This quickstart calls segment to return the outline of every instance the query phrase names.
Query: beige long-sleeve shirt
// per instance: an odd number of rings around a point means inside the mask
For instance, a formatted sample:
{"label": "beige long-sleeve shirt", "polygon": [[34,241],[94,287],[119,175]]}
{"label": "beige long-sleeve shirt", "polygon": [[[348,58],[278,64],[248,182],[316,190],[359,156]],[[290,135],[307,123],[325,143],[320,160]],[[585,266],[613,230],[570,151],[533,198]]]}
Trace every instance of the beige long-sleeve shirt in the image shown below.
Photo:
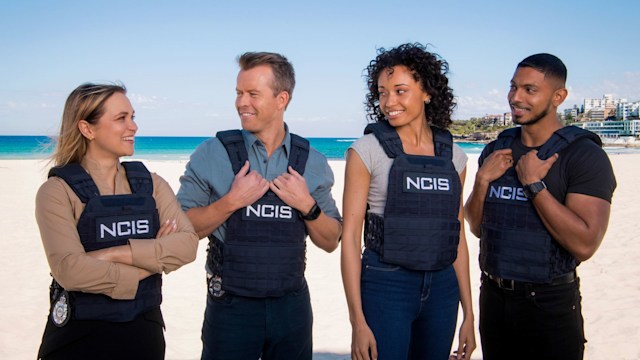
{"label": "beige long-sleeve shirt", "polygon": [[[156,174],[152,172],[153,194],[159,214],[161,224],[168,220],[176,219],[177,227],[176,232],[158,239],[129,239],[133,260],[133,266],[109,261],[99,260],[86,254],[80,240],[76,226],[85,206],[70,187],[61,178],[55,177],[49,178],[40,188],[36,196],[36,208],[35,213],[46,255],[53,277],[67,290],[104,294],[114,299],[134,299],[138,285],[138,267],[154,273],[168,273],[195,259],[199,239],[187,217],[182,211],[171,188],[166,181]],[[102,195],[108,194],[112,187],[106,183],[106,179],[98,164],[84,159],[82,165],[92,177]],[[131,192],[124,168],[119,163],[115,183],[114,194],[130,194]]]}

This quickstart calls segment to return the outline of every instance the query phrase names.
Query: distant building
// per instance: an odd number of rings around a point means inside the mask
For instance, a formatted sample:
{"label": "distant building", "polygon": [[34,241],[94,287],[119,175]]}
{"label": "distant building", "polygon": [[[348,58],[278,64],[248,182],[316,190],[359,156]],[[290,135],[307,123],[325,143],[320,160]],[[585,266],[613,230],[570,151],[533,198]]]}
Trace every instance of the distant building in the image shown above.
{"label": "distant building", "polygon": [[513,123],[512,118],[512,114],[511,112],[507,112],[503,114],[502,118],[503,126],[511,126]]}
{"label": "distant building", "polygon": [[500,115],[490,114],[483,116],[482,121],[485,123],[489,123],[495,125],[500,125],[500,124],[502,121],[502,116]]}
{"label": "distant building", "polygon": [[587,111],[587,116],[593,121],[603,121],[607,118],[606,113],[606,109],[603,107],[594,107]]}
{"label": "distant building", "polygon": [[640,118],[639,113],[640,105],[640,101],[635,102],[623,102],[618,104],[616,108],[616,118],[621,120],[632,119],[636,119]]}
{"label": "distant building", "polygon": [[564,117],[565,119],[570,116],[574,121],[577,117],[579,112],[579,110],[575,104],[574,107],[570,109],[565,109],[564,112]]}
{"label": "distant building", "polygon": [[598,99],[584,99],[583,110],[586,113],[591,110],[595,108],[616,108],[617,105],[622,102],[627,102],[627,99],[613,99],[612,95],[608,94],[604,94],[602,98]]}
{"label": "distant building", "polygon": [[603,140],[610,139],[616,139],[622,137],[632,137],[636,138],[640,137],[640,120],[615,120],[611,121],[591,121],[575,124],[575,125],[591,131],[599,135]]}

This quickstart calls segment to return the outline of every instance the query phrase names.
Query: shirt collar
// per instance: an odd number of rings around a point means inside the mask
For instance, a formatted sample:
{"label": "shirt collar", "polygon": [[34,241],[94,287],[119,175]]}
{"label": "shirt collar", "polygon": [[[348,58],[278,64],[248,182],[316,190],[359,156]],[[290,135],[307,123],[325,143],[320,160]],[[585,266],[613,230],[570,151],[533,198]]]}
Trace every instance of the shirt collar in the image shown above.
{"label": "shirt collar", "polygon": [[[257,142],[261,141],[257,137],[250,132],[243,129],[241,131],[246,146],[249,151]],[[281,145],[283,146],[286,154],[288,155],[290,153],[291,141],[291,137],[288,126],[285,122],[284,124],[285,132],[285,136]]]}

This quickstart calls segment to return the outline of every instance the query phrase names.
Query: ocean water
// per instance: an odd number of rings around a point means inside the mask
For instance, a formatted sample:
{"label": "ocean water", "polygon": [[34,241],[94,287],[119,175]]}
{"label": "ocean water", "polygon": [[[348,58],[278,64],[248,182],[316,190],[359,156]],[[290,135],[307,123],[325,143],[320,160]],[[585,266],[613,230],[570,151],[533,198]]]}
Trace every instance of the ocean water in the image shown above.
{"label": "ocean water", "polygon": [[[186,160],[199,145],[209,137],[152,137],[138,136],[136,140],[134,157],[138,159],[159,160]],[[50,142],[50,138],[43,136],[0,136],[0,159],[38,159],[45,158],[51,154],[52,148],[47,146]],[[344,159],[345,152],[349,146],[357,138],[308,138],[312,146],[323,154],[329,159],[335,160]],[[476,154],[481,152],[484,144],[457,142],[467,154]]]}

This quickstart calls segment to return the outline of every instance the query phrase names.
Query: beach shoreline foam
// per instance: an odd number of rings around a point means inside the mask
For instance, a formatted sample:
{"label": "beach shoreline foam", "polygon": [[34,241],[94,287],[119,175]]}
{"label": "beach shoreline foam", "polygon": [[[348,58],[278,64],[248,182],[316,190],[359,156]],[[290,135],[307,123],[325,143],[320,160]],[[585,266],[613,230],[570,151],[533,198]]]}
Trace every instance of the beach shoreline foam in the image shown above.
{"label": "beach shoreline foam", "polygon": [[[610,155],[619,186],[614,195],[611,218],[608,231],[601,247],[593,257],[578,268],[583,296],[583,311],[587,341],[585,359],[640,359],[640,326],[640,308],[635,304],[640,296],[640,287],[636,280],[640,270],[640,244],[634,240],[640,229],[640,224],[636,219],[640,211],[640,183],[634,180],[640,178],[640,154]],[[47,163],[43,160],[0,160],[0,177],[5,191],[1,194],[0,223],[4,231],[2,268],[0,278],[3,294],[0,298],[0,359],[33,359],[36,355],[48,312],[48,287],[50,283],[49,271],[34,217],[34,203],[35,193],[46,177]],[[314,359],[325,360],[349,359],[351,332],[340,273],[340,249],[328,255],[309,243],[307,255],[308,262],[306,274],[310,289],[314,314]],[[206,296],[204,270],[206,240],[201,240],[197,260],[164,277],[164,299],[162,307],[166,323],[167,359],[198,359],[200,355],[200,333]],[[187,160],[143,160],[149,169],[161,175],[176,191]],[[470,252],[472,289],[477,330],[478,321],[479,269],[477,264],[478,252],[478,241],[466,228]],[[341,208],[345,163],[342,159],[330,161],[336,181],[333,191],[337,204]],[[464,197],[469,195],[477,167],[478,154],[471,154],[469,159]],[[473,354],[473,359],[482,359],[481,348]]]}

